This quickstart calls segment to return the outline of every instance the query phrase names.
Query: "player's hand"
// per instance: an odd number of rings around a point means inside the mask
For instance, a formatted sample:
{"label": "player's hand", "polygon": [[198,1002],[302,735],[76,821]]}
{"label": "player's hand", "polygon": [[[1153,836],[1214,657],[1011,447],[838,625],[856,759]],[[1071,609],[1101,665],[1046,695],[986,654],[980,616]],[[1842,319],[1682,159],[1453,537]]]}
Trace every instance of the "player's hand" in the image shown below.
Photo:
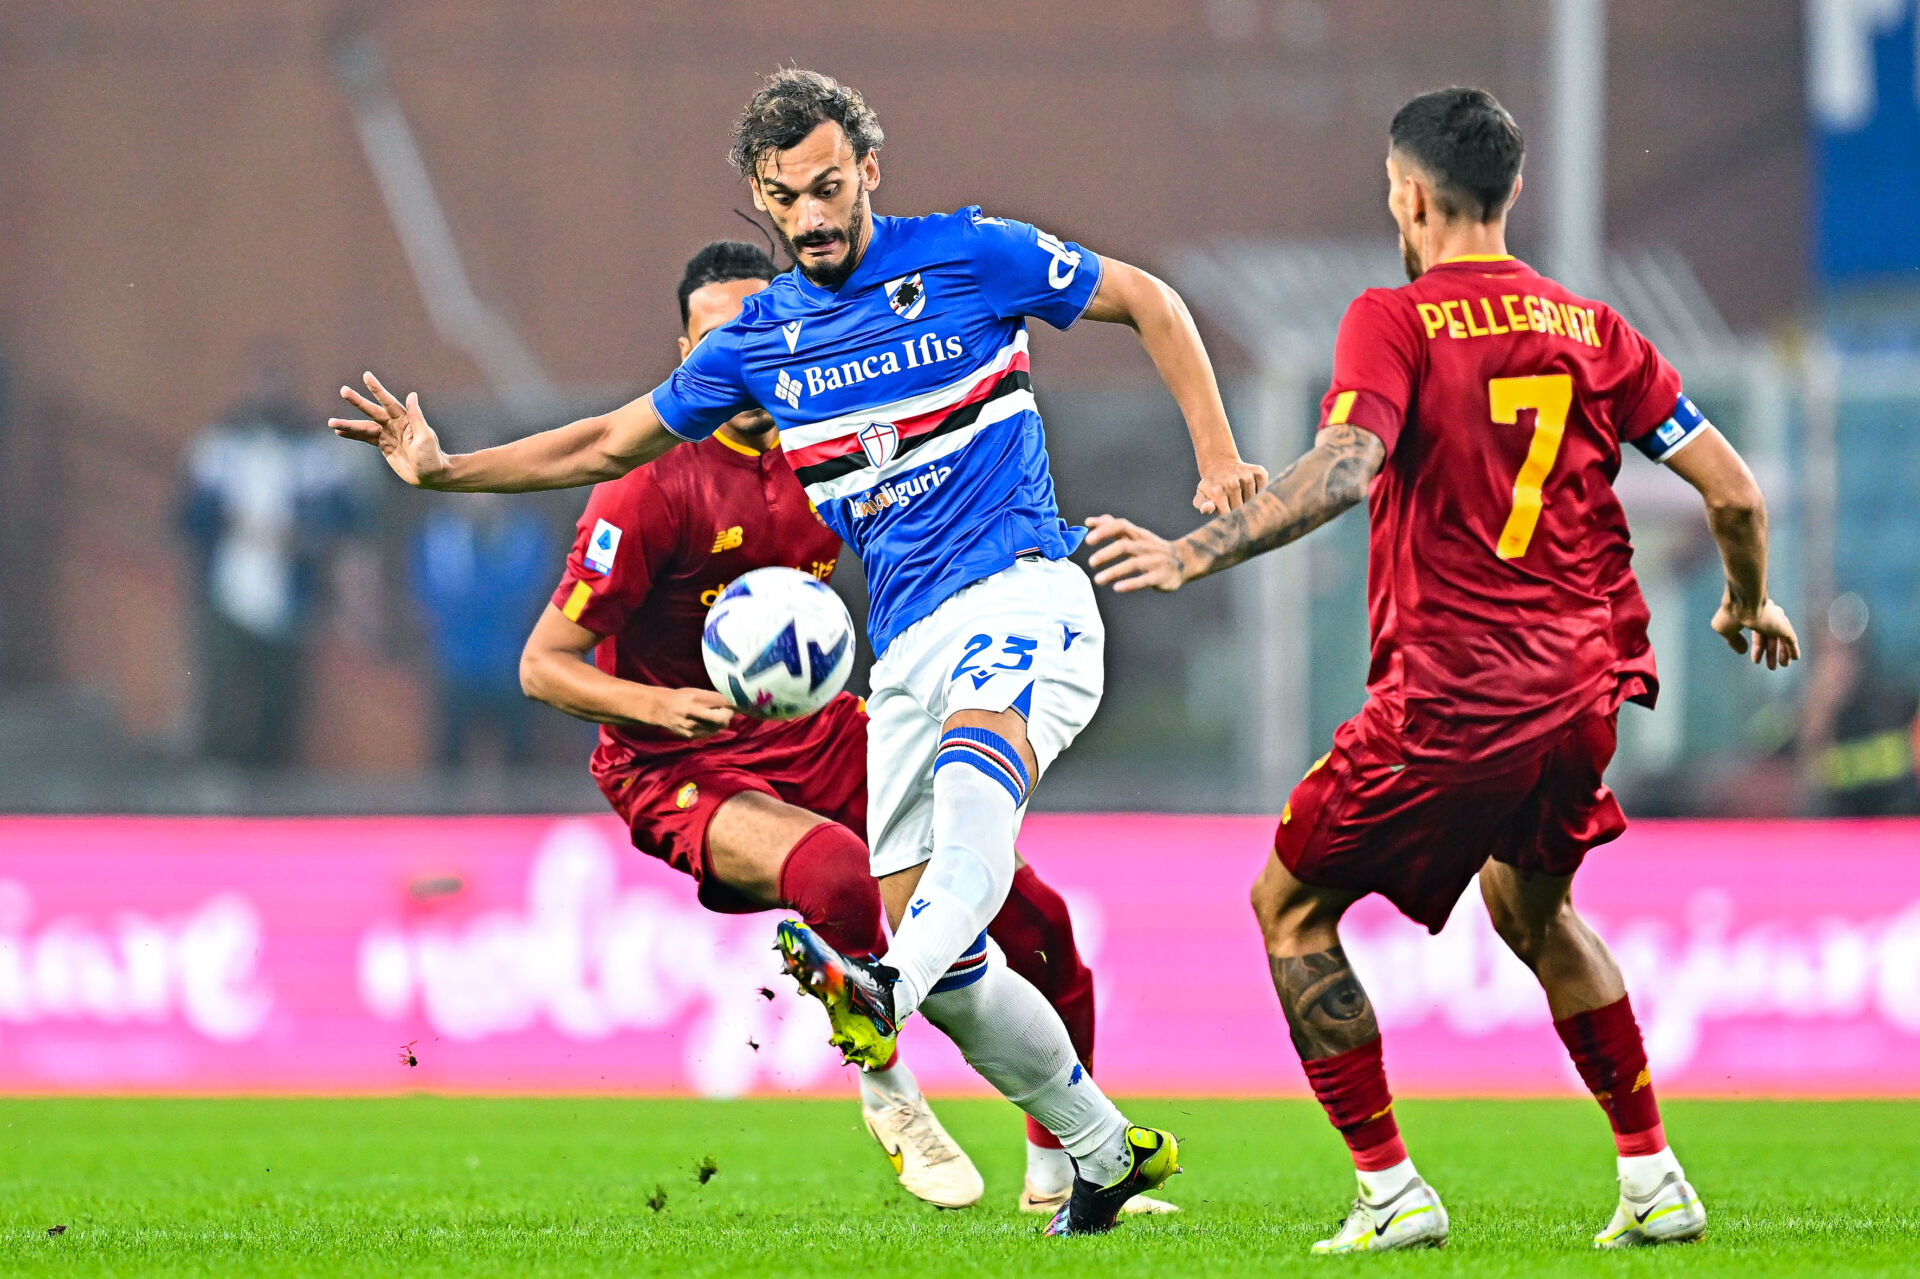
{"label": "player's hand", "polygon": [[647,716],[647,722],[679,738],[697,740],[711,736],[727,726],[737,713],[725,697],[713,689],[681,688],[656,690],[657,702]]}
{"label": "player's hand", "polygon": [[328,424],[338,436],[370,444],[379,448],[392,470],[409,485],[419,488],[433,488],[449,469],[448,458],[420,409],[418,393],[409,393],[404,405],[394,398],[371,372],[364,373],[364,381],[373,399],[342,385],[339,395],[367,416],[363,419],[332,418]]}
{"label": "player's hand", "polygon": [[1735,605],[1728,592],[1723,598],[1711,624],[1735,652],[1749,655],[1756,666],[1764,661],[1768,669],[1784,668],[1801,656],[1796,632],[1784,610],[1769,598],[1754,610]]}
{"label": "player's hand", "polygon": [[1123,518],[1103,514],[1088,519],[1088,543],[1100,547],[1091,558],[1096,584],[1111,585],[1117,593],[1129,593],[1149,588],[1172,593],[1188,580],[1187,566],[1177,545]]}
{"label": "player's hand", "polygon": [[1235,509],[1256,495],[1268,482],[1268,474],[1263,467],[1236,458],[1231,463],[1204,468],[1193,502],[1195,509],[1207,515],[1221,514]]}

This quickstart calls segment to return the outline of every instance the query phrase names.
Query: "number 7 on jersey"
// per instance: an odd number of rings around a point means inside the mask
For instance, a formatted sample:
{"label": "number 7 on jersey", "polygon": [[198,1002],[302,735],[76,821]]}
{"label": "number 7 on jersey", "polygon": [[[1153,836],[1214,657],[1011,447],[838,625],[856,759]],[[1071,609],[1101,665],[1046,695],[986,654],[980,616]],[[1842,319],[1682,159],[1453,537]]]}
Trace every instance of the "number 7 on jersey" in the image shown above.
{"label": "number 7 on jersey", "polygon": [[1572,380],[1569,374],[1551,374],[1491,379],[1488,384],[1491,419],[1497,424],[1516,425],[1520,409],[1535,409],[1536,417],[1530,446],[1514,482],[1512,507],[1497,544],[1496,553],[1500,559],[1517,559],[1525,554],[1535,531],[1543,505],[1542,488],[1560,449],[1572,398]]}

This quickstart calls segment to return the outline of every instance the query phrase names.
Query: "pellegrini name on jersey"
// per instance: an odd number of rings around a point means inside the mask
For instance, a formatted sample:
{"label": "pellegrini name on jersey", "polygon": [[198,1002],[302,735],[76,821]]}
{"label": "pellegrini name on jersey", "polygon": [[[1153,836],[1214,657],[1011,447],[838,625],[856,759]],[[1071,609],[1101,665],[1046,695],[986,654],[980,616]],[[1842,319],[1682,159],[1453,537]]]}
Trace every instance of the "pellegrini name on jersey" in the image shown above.
{"label": "pellegrini name on jersey", "polygon": [[868,631],[876,652],[959,590],[1035,552],[1053,560],[1071,555],[1085,534],[1060,518],[1030,378],[1026,318],[1033,315],[1063,330],[1082,316],[1098,287],[1102,263],[1093,253],[1016,221],[989,217],[975,207],[918,218],[874,217],[872,238],[856,271],[837,291],[820,288],[792,270],[747,299],[738,319],[709,333],[671,377],[652,392],[653,407],[669,431],[691,440],[703,439],[741,410],[759,404],[773,414],[795,473],[826,523],[856,550],[866,569],[872,604]]}

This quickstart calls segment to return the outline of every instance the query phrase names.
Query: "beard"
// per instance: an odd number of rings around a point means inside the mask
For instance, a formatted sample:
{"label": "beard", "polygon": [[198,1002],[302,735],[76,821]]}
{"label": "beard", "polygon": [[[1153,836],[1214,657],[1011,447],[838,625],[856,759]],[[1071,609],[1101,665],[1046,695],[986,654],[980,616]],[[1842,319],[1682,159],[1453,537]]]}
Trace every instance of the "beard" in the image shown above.
{"label": "beard", "polygon": [[725,424],[738,434],[752,438],[763,437],[774,429],[775,423],[771,415],[763,409],[755,408],[737,415]]}
{"label": "beard", "polygon": [[1400,249],[1404,268],[1409,282],[1415,282],[1423,275],[1424,269],[1415,246],[1402,234],[1400,238]]}
{"label": "beard", "polygon": [[[790,238],[776,226],[775,230],[785,250],[803,275],[812,283],[825,289],[836,289],[847,280],[858,266],[860,259],[859,246],[863,240],[867,217],[867,199],[863,193],[856,201],[844,233],[825,231],[810,232],[796,238]],[[848,247],[838,264],[813,268],[804,265],[801,249],[826,242],[843,234]]]}

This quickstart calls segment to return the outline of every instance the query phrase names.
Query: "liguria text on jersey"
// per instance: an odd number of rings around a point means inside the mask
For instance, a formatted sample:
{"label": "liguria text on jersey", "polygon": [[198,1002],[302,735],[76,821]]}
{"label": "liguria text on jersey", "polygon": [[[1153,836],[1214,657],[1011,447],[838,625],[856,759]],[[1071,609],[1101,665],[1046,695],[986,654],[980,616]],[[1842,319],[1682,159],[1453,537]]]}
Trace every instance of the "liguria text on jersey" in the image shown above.
{"label": "liguria text on jersey", "polygon": [[872,602],[869,632],[875,653],[957,591],[1034,552],[1055,560],[1072,554],[1084,533],[1060,518],[1029,374],[1026,316],[1066,329],[1088,308],[1100,282],[1100,258],[1022,222],[989,217],[973,208],[916,218],[874,217],[871,242],[852,276],[831,292],[790,271],[748,299],[738,319],[710,333],[650,399],[665,428],[685,439],[703,439],[734,414],[756,404],[773,413],[794,470],[825,522],[857,551],[866,569]]}

